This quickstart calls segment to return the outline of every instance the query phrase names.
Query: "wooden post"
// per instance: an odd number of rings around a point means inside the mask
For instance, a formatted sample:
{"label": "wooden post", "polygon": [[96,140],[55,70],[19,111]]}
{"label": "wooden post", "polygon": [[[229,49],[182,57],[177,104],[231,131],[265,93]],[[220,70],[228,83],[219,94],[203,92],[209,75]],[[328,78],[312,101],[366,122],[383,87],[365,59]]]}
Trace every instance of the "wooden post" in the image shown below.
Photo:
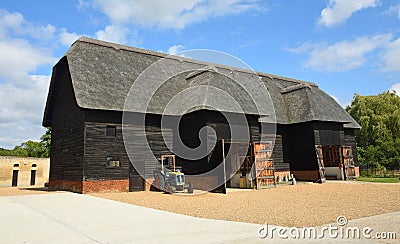
{"label": "wooden post", "polygon": [[175,155],[172,155],[173,163],[173,171],[176,172],[176,168],[175,163],[176,163],[175,159]]}
{"label": "wooden post", "polygon": [[225,150],[225,143],[223,138],[222,141],[222,151],[223,161],[224,177],[224,191],[226,194],[226,180],[227,182],[226,177],[226,165]]}
{"label": "wooden post", "polygon": [[164,162],[164,157],[165,156],[161,155],[161,171],[164,171],[164,167],[163,160]]}

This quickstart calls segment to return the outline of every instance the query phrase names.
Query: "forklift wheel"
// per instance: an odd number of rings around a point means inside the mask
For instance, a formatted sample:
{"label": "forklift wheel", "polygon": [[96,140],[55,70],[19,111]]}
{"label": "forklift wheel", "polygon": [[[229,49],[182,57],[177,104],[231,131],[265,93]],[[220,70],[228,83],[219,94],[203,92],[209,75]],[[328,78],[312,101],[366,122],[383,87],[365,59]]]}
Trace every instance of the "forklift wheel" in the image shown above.
{"label": "forklift wheel", "polygon": [[165,193],[169,193],[168,194],[172,193],[172,189],[171,188],[170,183],[166,183],[165,186]]}
{"label": "forklift wheel", "polygon": [[188,193],[192,194],[194,190],[193,185],[190,181],[188,184]]}

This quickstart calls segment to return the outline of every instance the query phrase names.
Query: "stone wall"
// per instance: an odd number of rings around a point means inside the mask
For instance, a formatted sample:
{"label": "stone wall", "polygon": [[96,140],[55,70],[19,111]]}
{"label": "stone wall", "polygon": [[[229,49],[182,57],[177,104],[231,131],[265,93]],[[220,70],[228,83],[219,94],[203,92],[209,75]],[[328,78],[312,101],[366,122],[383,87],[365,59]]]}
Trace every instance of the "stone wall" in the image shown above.
{"label": "stone wall", "polygon": [[35,186],[43,186],[47,181],[48,183],[49,175],[50,158],[29,158],[2,156],[0,156],[0,187],[7,187],[12,186],[13,174],[18,174],[17,181],[17,186],[31,186],[31,176],[35,176],[34,183]]}

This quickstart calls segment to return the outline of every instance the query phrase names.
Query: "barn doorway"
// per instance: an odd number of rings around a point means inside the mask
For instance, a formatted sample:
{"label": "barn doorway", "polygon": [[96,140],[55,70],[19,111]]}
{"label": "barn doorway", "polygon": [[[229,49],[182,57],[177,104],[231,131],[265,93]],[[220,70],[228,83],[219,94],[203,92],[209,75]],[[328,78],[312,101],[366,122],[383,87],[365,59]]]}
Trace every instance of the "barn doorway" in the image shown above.
{"label": "barn doorway", "polygon": [[18,184],[18,178],[19,170],[13,170],[12,179],[12,187],[16,187]]}
{"label": "barn doorway", "polygon": [[251,149],[251,145],[247,142],[240,142],[224,141],[223,145],[224,149],[224,154],[226,166],[225,167],[227,179],[227,183],[226,184],[228,188],[252,188],[251,178],[252,158]]}
{"label": "barn doorway", "polygon": [[133,166],[130,162],[129,167],[129,191],[131,192],[140,191],[144,191],[145,189],[145,181]]}
{"label": "barn doorway", "polygon": [[355,172],[355,167],[353,158],[352,149],[350,146],[321,146],[316,146],[317,152],[317,157],[320,165],[322,162],[324,175],[327,180],[347,180],[354,179],[356,175]]}
{"label": "barn doorway", "polygon": [[[226,165],[226,174],[229,179],[227,181],[227,187],[234,188],[256,188],[258,189],[276,187],[274,163],[273,163],[272,142],[255,142],[251,143],[245,142],[239,142],[223,141],[225,163]],[[227,155],[228,150],[231,150],[229,155]]]}

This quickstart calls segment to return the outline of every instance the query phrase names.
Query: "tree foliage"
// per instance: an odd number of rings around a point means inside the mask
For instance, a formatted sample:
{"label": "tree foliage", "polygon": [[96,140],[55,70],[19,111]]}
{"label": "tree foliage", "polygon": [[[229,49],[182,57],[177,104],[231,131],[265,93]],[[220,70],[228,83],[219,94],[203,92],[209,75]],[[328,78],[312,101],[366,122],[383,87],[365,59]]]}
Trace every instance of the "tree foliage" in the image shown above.
{"label": "tree foliage", "polygon": [[40,141],[40,142],[29,140],[25,142],[24,142],[20,144],[22,145],[16,146],[11,150],[0,148],[0,156],[7,156],[28,157],[34,157],[45,158],[50,156],[51,133],[51,130],[52,129],[48,128],[45,133],[45,134],[41,136]]}
{"label": "tree foliage", "polygon": [[367,96],[355,95],[351,105],[346,108],[347,112],[363,127],[356,133],[356,138],[359,155],[359,160],[361,164],[371,164],[380,167],[399,168],[400,164],[400,97],[394,92],[387,92],[374,96]]}

